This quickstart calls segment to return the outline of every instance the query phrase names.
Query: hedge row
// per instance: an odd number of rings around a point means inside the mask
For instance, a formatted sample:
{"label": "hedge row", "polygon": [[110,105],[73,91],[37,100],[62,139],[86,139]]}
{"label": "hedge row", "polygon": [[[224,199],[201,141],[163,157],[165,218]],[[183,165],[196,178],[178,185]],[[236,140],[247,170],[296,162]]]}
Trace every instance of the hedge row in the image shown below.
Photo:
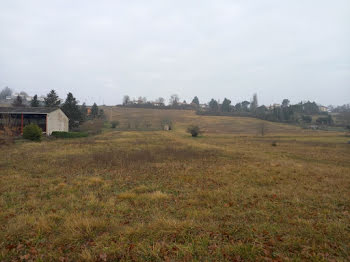
{"label": "hedge row", "polygon": [[88,135],[88,133],[84,132],[71,132],[57,131],[53,131],[51,135],[57,138],[74,138],[87,137]]}

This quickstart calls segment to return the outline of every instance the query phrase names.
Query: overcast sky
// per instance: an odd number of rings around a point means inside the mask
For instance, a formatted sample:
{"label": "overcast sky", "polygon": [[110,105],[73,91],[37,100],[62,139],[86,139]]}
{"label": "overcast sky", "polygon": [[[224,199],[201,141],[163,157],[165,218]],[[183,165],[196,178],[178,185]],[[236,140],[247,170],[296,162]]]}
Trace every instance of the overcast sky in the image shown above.
{"label": "overcast sky", "polygon": [[203,103],[212,98],[218,99],[229,98],[234,102],[249,100],[254,92],[258,93],[259,104],[270,104],[288,98],[294,103],[304,100],[313,100],[324,105],[350,103],[350,0],[210,0],[125,0],[121,1],[71,0],[0,0],[0,89],[7,86],[18,91],[25,91],[30,94],[46,94],[54,88],[63,99],[70,91],[82,102],[114,105],[121,102],[123,95],[127,94],[132,97],[145,96],[150,100],[160,96],[166,98],[175,93],[189,102],[196,94]]}

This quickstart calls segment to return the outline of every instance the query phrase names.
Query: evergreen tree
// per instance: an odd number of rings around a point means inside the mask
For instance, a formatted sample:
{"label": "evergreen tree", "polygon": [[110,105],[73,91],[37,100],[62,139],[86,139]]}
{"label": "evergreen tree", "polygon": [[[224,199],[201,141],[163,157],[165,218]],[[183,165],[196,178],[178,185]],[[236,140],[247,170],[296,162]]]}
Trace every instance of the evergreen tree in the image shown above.
{"label": "evergreen tree", "polygon": [[250,104],[250,108],[251,112],[255,112],[258,106],[258,101],[256,92],[253,96],[252,101]]}
{"label": "evergreen tree", "polygon": [[230,109],[231,100],[230,100],[226,98],[225,98],[222,104],[221,109],[222,112],[228,112],[232,111]]}
{"label": "evergreen tree", "polygon": [[0,93],[0,100],[2,99],[6,99],[7,96],[11,96],[12,94],[12,90],[8,87],[6,87],[2,89]]}
{"label": "evergreen tree", "polygon": [[85,103],[83,103],[80,107],[81,118],[81,122],[82,122],[86,121],[87,117],[87,108]]}
{"label": "evergreen tree", "polygon": [[245,111],[249,111],[249,108],[250,102],[246,101],[244,101],[240,104],[242,105],[242,110]]}
{"label": "evergreen tree", "polygon": [[18,95],[14,101],[13,101],[12,105],[15,107],[22,107],[24,106],[23,101],[21,97],[21,96]]}
{"label": "evergreen tree", "polygon": [[76,100],[72,94],[73,93],[69,93],[68,92],[67,97],[61,108],[64,113],[66,114],[69,119],[69,127],[71,128],[79,126],[79,122],[81,121],[81,111],[80,111]]}
{"label": "evergreen tree", "polygon": [[197,104],[195,105],[199,106],[199,100],[197,96],[195,96],[192,101],[192,104]]}
{"label": "evergreen tree", "polygon": [[31,104],[31,107],[39,107],[39,103],[37,95],[34,95],[34,96],[30,104]]}
{"label": "evergreen tree", "polygon": [[287,99],[283,99],[282,103],[282,107],[284,108],[289,106],[290,101]]}
{"label": "evergreen tree", "polygon": [[242,110],[242,103],[237,103],[235,106],[235,110],[239,112],[243,111]]}
{"label": "evergreen tree", "polygon": [[219,108],[218,103],[216,100],[212,99],[211,100],[209,103],[209,107],[210,111],[215,112],[217,112]]}
{"label": "evergreen tree", "polygon": [[96,103],[94,103],[91,109],[91,116],[92,118],[96,118],[98,115],[99,111],[98,107]]}
{"label": "evergreen tree", "polygon": [[45,106],[48,107],[56,107],[60,105],[60,101],[58,96],[55,91],[56,90],[51,90],[49,94],[47,94],[47,97],[45,99]]}

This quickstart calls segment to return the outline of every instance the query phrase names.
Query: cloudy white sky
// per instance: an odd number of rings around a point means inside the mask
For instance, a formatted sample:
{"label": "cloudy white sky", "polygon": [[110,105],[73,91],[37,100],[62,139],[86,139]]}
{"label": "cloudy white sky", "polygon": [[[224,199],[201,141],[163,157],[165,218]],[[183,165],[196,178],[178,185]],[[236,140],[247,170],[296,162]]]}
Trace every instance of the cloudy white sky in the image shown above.
{"label": "cloudy white sky", "polygon": [[211,98],[222,99],[227,96],[233,103],[250,98],[255,91],[258,95],[260,104],[268,104],[288,98],[293,102],[304,100],[314,100],[324,105],[350,103],[350,0],[344,0],[150,0],[114,0],[108,1],[98,0],[2,0],[0,4],[0,88],[5,86],[32,94],[45,94],[54,88],[63,98],[70,90],[81,102],[113,104],[121,103],[123,95],[127,94],[132,97],[145,96],[150,100],[160,96],[166,98],[175,93],[189,102],[196,94],[203,103]]}

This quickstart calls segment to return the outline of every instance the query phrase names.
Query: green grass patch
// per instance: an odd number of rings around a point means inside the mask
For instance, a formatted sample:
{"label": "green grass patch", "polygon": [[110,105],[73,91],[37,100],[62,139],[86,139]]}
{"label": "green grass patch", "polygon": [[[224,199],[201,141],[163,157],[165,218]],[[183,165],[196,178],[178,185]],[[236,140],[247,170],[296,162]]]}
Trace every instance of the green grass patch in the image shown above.
{"label": "green grass patch", "polygon": [[57,138],[76,138],[87,137],[88,135],[88,133],[84,132],[69,132],[57,131],[53,131],[51,135]]}

